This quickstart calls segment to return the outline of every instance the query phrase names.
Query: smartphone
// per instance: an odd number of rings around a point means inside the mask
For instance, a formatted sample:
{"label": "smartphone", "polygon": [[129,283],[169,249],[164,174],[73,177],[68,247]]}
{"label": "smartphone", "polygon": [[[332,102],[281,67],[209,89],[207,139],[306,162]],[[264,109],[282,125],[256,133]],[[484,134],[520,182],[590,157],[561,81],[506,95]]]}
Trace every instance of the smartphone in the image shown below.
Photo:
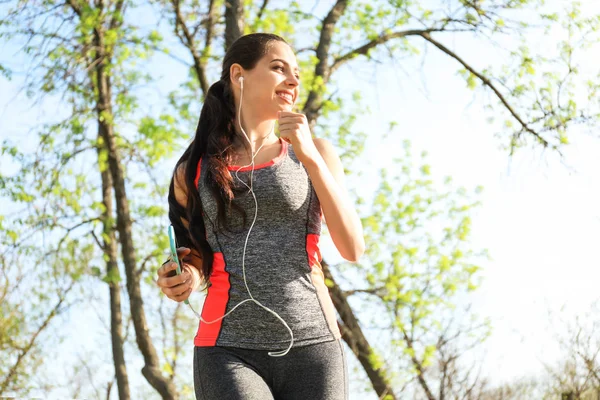
{"label": "smartphone", "polygon": [[[168,228],[168,235],[169,239],[171,256],[173,261],[177,264],[176,272],[177,276],[181,274],[181,266],[180,261],[178,257],[177,250],[177,246],[175,238],[175,234],[174,229],[172,225],[171,224]],[[187,299],[183,302],[186,304],[189,304],[189,301]]]}

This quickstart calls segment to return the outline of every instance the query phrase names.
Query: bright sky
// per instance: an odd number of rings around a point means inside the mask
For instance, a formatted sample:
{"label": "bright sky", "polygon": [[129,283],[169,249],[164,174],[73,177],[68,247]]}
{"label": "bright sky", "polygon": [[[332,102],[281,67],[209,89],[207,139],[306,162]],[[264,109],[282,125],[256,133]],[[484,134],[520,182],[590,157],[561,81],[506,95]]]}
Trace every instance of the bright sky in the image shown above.
{"label": "bright sky", "polygon": [[[600,140],[577,128],[570,132],[571,145],[564,149],[565,158],[561,161],[555,154],[523,149],[511,160],[506,151],[500,149],[500,140],[494,137],[499,127],[485,122],[488,116],[481,106],[481,95],[473,102],[473,94],[456,74],[458,64],[431,48],[422,70],[420,60],[402,61],[403,72],[388,66],[378,66],[376,70],[356,67],[339,71],[349,84],[347,91],[360,90],[374,112],[360,119],[356,127],[369,135],[367,154],[373,169],[385,166],[387,161],[396,156],[404,139],[412,140],[415,155],[425,149],[429,154],[428,161],[435,177],[452,176],[456,184],[470,189],[483,184],[482,204],[473,215],[473,245],[475,249],[488,248],[492,259],[484,265],[484,284],[473,296],[477,312],[492,319],[493,333],[486,345],[485,371],[496,382],[535,373],[542,369],[541,361],[550,361],[558,355],[547,311],[556,310],[566,304],[572,315],[586,309],[598,296],[600,271],[595,243],[600,235],[600,183],[597,175],[600,170]],[[24,134],[23,126],[39,115],[39,111],[32,112],[23,98],[13,101],[15,86],[0,78],[0,136]],[[465,60],[486,60],[493,50],[480,48],[460,49]],[[395,132],[385,143],[379,137],[387,132],[390,119],[400,123]],[[457,46],[456,41],[448,40],[447,45]],[[590,52],[583,60],[593,60]],[[425,80],[428,96],[423,95]]]}
{"label": "bright sky", "polygon": [[[363,118],[358,127],[370,136],[369,156],[374,168],[383,166],[401,151],[402,140],[411,139],[414,155],[426,149],[433,176],[452,176],[456,185],[471,189],[483,184],[482,204],[473,215],[472,243],[474,249],[488,248],[492,260],[484,264],[484,284],[474,295],[475,311],[491,318],[493,332],[485,347],[486,356],[484,369],[495,382],[541,372],[541,361],[551,361],[559,355],[554,335],[562,330],[559,326],[550,326],[549,310],[556,312],[566,305],[565,315],[573,316],[584,311],[599,297],[600,267],[597,257],[597,239],[600,235],[600,182],[597,175],[600,170],[600,142],[597,133],[579,128],[570,130],[571,145],[564,149],[564,160],[549,152],[521,150],[511,160],[494,135],[499,131],[499,124],[489,124],[479,96],[473,102],[473,94],[455,74],[459,66],[445,55],[430,48],[423,69],[419,60],[401,63],[403,72],[386,65],[374,71],[357,68],[346,76],[346,81],[357,85],[347,89],[358,90],[369,98],[374,118]],[[471,48],[449,38],[443,42],[460,48],[460,56],[476,65],[487,65],[494,56],[493,49]],[[592,60],[592,51],[576,55],[583,69],[598,64]],[[384,142],[377,137],[387,132],[390,120],[400,121],[396,133]],[[548,46],[553,40],[532,37],[529,47]],[[365,175],[361,182],[376,181]],[[425,97],[423,81],[428,93]]]}

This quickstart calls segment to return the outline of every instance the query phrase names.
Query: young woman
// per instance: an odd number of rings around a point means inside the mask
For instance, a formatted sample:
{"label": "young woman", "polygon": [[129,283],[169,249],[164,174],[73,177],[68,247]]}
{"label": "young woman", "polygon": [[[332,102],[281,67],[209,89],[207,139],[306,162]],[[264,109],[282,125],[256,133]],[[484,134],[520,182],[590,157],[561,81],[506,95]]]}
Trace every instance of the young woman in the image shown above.
{"label": "young woman", "polygon": [[[322,217],[326,220],[334,244],[345,259],[354,262],[365,252],[361,223],[344,187],[343,167],[331,144],[324,139],[313,139],[305,116],[291,111],[299,95],[299,72],[294,52],[282,37],[259,33],[244,36],[231,45],[224,58],[220,80],[210,87],[203,106],[194,140],[177,163],[169,192],[169,217],[175,229],[183,271],[180,276],[172,276],[176,264],[168,260],[158,271],[158,285],[169,298],[179,302],[188,299],[192,291],[208,287],[194,344],[194,385],[197,399],[347,399],[347,369],[334,308],[323,278],[319,245]],[[274,132],[277,121],[280,138]]]}

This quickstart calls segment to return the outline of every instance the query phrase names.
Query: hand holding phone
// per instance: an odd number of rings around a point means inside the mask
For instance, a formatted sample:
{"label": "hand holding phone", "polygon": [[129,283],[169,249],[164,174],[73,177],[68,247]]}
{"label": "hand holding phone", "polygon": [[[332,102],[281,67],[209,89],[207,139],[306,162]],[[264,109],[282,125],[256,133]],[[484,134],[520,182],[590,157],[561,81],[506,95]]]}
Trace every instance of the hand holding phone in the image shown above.
{"label": "hand holding phone", "polygon": [[172,225],[171,224],[168,228],[168,234],[170,247],[171,257],[172,261],[176,263],[177,265],[177,275],[181,275],[181,266],[177,252],[177,247],[175,237],[174,229]]}
{"label": "hand holding phone", "polygon": [[181,298],[185,298],[184,303],[189,304],[187,298],[193,289],[193,273],[198,271],[193,271],[182,269],[180,258],[189,254],[191,249],[185,248],[177,248],[174,230],[172,226],[169,226],[168,231],[169,243],[171,256],[171,260],[163,265],[159,270],[157,284],[165,295],[171,299],[177,301],[181,301]]}

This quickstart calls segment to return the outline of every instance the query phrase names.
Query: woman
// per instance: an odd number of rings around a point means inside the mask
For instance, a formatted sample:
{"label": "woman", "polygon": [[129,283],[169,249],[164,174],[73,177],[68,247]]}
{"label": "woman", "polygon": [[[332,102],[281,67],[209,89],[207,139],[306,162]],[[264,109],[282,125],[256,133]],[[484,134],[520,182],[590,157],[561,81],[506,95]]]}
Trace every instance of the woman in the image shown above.
{"label": "woman", "polygon": [[[159,270],[158,286],[170,299],[181,302],[201,287],[208,287],[194,346],[194,385],[197,399],[347,399],[347,369],[333,305],[324,282],[319,245],[322,218],[326,219],[334,244],[345,259],[354,262],[365,252],[360,221],[343,185],[343,167],[331,144],[324,139],[313,139],[305,116],[291,111],[299,95],[299,72],[294,52],[284,40],[276,35],[258,33],[244,36],[231,45],[223,60],[221,79],[209,89],[203,106],[194,140],[177,163],[169,192],[169,216],[180,245],[183,273],[173,277],[175,263],[168,261]],[[274,133],[276,120],[279,125],[280,140]]]}

